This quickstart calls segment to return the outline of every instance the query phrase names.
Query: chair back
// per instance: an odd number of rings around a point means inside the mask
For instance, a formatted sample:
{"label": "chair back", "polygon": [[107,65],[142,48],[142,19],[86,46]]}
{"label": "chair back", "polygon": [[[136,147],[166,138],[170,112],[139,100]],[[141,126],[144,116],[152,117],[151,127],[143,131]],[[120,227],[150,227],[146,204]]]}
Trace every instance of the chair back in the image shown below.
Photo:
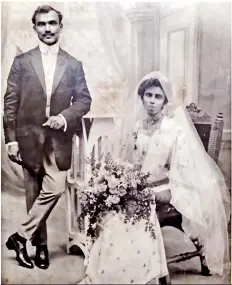
{"label": "chair back", "polygon": [[186,106],[186,107],[200,137],[205,148],[209,155],[213,158],[216,163],[218,163],[218,160],[219,156],[222,137],[224,121],[223,123],[223,114],[219,112],[216,118],[214,118],[199,108],[197,106],[195,103],[191,103],[190,105]]}

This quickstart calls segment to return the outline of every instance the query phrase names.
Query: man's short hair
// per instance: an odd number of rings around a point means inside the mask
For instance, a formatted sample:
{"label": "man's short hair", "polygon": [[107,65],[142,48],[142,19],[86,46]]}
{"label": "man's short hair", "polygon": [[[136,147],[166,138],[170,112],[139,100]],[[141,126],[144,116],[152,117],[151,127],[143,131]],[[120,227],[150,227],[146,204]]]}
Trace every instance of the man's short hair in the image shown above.
{"label": "man's short hair", "polygon": [[60,11],[59,11],[52,7],[48,5],[42,5],[38,7],[35,11],[32,17],[32,22],[35,26],[36,24],[36,17],[38,14],[47,13],[51,11],[55,11],[58,15],[59,19],[59,24],[61,24],[63,17],[63,16]]}

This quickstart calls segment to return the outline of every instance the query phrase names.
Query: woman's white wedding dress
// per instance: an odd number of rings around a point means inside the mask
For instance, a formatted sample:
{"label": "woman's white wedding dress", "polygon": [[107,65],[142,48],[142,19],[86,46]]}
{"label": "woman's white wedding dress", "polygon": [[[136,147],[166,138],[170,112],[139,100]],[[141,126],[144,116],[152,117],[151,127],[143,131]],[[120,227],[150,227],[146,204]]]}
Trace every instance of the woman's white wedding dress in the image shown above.
{"label": "woman's white wedding dress", "polygon": [[[145,232],[145,219],[134,224],[130,223],[124,223],[124,218],[123,214],[109,213],[105,219],[103,224],[101,225],[102,229],[97,239],[89,248],[89,254],[86,256],[85,263],[87,267],[85,282],[95,284],[145,284],[151,281],[158,284],[158,279],[168,275],[167,265],[162,235],[158,219],[155,210],[153,206],[150,220],[154,225],[154,229],[156,238],[152,238],[150,231]],[[142,165],[146,156],[146,152],[149,146],[150,136],[144,133],[140,128],[141,123],[137,123],[136,135],[137,146],[134,152],[134,163]]]}
{"label": "woman's white wedding dress", "polygon": [[[159,128],[152,133],[143,130],[141,121],[137,122],[133,135],[134,141],[125,152],[131,152],[133,157],[133,163],[141,165],[144,172],[150,172],[155,181],[168,175],[169,179],[169,184],[153,188],[154,192],[170,189],[172,198],[170,202],[182,215],[182,226],[186,234],[190,237],[197,237],[203,246],[205,257],[211,273],[223,275],[223,265],[227,257],[228,242],[227,221],[229,199],[223,176],[212,160],[207,156],[206,152],[198,147],[188,128],[183,128],[179,122],[184,125],[181,111],[176,117],[164,116]],[[151,220],[154,224],[156,239],[152,238],[149,231],[145,233],[143,221],[134,225],[124,223],[123,215],[108,213],[98,239],[93,244],[89,243],[89,250],[86,256],[85,263],[87,265],[86,278],[87,283],[116,284],[146,284],[152,280],[157,282],[160,277],[167,276],[168,272],[161,230],[154,208],[152,210]],[[165,169],[169,162],[169,170]]]}

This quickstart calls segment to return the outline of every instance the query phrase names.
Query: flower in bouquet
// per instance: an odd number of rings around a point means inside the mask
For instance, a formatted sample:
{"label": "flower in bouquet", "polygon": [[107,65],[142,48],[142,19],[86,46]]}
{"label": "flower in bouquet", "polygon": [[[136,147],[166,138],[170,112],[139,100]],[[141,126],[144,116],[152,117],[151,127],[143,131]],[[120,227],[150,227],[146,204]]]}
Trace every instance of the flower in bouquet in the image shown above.
{"label": "flower in bouquet", "polygon": [[149,202],[147,201],[142,201],[141,204],[142,206],[147,207],[149,206]]}
{"label": "flower in bouquet", "polygon": [[117,190],[118,195],[121,197],[127,194],[127,192],[125,188],[125,186],[121,185],[120,185]]}
{"label": "flower in bouquet", "polygon": [[98,192],[101,193],[106,191],[107,189],[107,185],[104,183],[98,185],[97,184],[96,189],[97,194]]}
{"label": "flower in bouquet", "polygon": [[145,188],[143,191],[144,195],[147,196],[150,194],[151,194],[151,188]]}
{"label": "flower in bouquet", "polygon": [[115,188],[109,188],[109,193],[113,195],[118,193],[118,188],[117,187]]}
{"label": "flower in bouquet", "polygon": [[137,186],[137,181],[134,177],[132,180],[131,178],[131,186],[134,188],[138,187]]}
{"label": "flower in bouquet", "polygon": [[138,203],[137,205],[136,201],[130,200],[132,201],[128,201],[127,206],[127,210],[128,214],[129,214],[133,215],[136,211],[138,208]]}
{"label": "flower in bouquet", "polygon": [[105,202],[108,207],[110,207],[113,203],[114,205],[119,204],[120,200],[120,198],[116,195],[109,195],[106,200]]}
{"label": "flower in bouquet", "polygon": [[85,206],[88,202],[88,197],[85,193],[81,193],[83,194],[80,196],[80,198],[82,205],[84,205]]}

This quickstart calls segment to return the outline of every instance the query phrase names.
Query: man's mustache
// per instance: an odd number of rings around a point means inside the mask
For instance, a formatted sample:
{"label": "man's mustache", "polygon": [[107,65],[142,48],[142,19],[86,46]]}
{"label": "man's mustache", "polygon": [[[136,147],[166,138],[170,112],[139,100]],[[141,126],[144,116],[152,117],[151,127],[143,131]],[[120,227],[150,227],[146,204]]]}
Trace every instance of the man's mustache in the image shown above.
{"label": "man's mustache", "polygon": [[54,36],[55,34],[50,32],[46,32],[42,35],[44,36],[51,35],[49,36]]}

